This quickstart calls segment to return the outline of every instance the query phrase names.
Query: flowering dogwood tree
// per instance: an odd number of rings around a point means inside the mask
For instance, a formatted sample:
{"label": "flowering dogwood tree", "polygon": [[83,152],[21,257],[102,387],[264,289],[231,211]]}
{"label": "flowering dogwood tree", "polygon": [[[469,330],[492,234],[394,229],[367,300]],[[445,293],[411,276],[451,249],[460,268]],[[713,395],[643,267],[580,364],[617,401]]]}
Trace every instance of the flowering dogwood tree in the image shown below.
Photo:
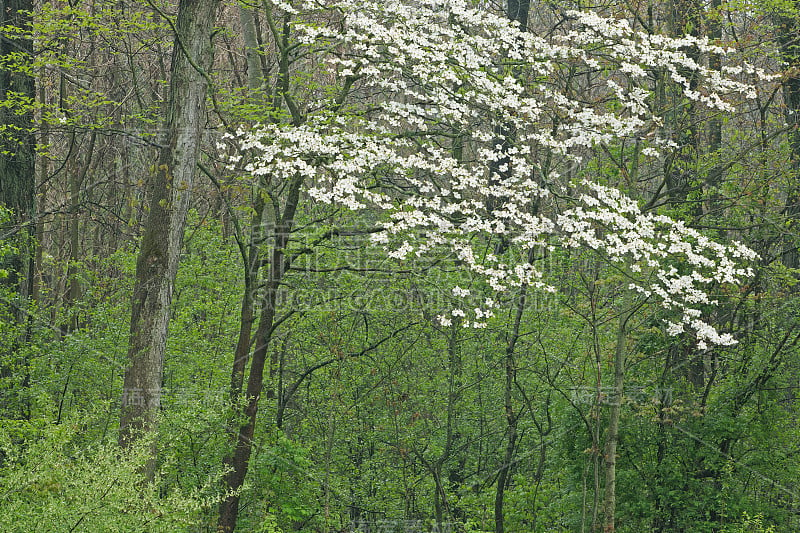
{"label": "flowering dogwood tree", "polygon": [[[708,290],[718,284],[735,283],[752,272],[743,264],[756,255],[741,244],[720,244],[666,216],[642,211],[634,200],[581,169],[594,148],[636,138],[647,158],[671,147],[652,102],[650,86],[653,77],[671,77],[687,101],[721,111],[733,111],[733,102],[755,95],[751,86],[741,80],[764,75],[747,67],[712,70],[695,61],[686,49],[723,55],[726,51],[698,38],[676,39],[634,31],[625,20],[608,20],[591,13],[566,12],[563,33],[540,36],[470,0],[338,0],[323,3],[271,1],[267,14],[281,57],[281,75],[269,124],[241,129],[231,137],[237,148],[231,166],[245,169],[266,192],[276,210],[281,206],[276,191],[284,195],[285,208],[277,218],[261,314],[246,392],[246,422],[239,427],[235,452],[226,460],[229,497],[221,504],[219,530],[234,529],[255,426],[267,348],[275,327],[277,291],[292,259],[286,252],[297,206],[303,200],[379,213],[379,228],[370,238],[392,258],[409,262],[432,255],[451,254],[497,294],[521,287],[554,291],[534,258],[561,248],[579,247],[596,253],[625,276],[630,294],[660,303],[669,314],[668,334],[693,334],[700,348],[734,343],[732,336],[720,333],[703,314],[704,308],[715,303]],[[297,102],[290,90],[289,56],[324,58],[328,85],[317,102]],[[470,311],[463,305],[440,313],[440,324],[482,328],[498,304],[491,296]],[[234,364],[232,390],[240,391],[245,357]],[[574,73],[589,73],[603,85],[580,86]],[[471,290],[454,285],[452,296],[466,299]]]}
{"label": "flowering dogwood tree", "polygon": [[[569,186],[569,199],[558,171],[580,162],[594,145],[632,137],[649,139],[643,152],[653,158],[669,143],[658,136],[659,117],[651,110],[646,83],[650,72],[665,72],[682,87],[685,99],[723,111],[732,111],[731,96],[754,97],[753,87],[728,76],[745,73],[764,77],[760,72],[743,67],[709,70],[683,52],[689,47],[721,55],[727,51],[695,37],[677,39],[633,31],[625,20],[608,20],[591,13],[569,12],[572,29],[559,36],[540,37],[465,0],[406,2],[354,2],[347,0],[325,7],[341,14],[333,24],[297,24],[303,44],[311,49],[336,51],[326,58],[355,104],[343,108],[345,93],[298,124],[272,124],[238,132],[239,148],[253,155],[247,171],[280,180],[302,175],[313,199],[354,209],[377,208],[387,215],[381,230],[371,238],[395,259],[422,256],[444,247],[498,292],[525,285],[552,291],[533,262],[513,262],[488,250],[481,236],[501,236],[524,250],[559,247],[588,247],[622,268],[630,279],[629,288],[677,312],[667,331],[672,335],[690,331],[701,349],[735,342],[703,319],[700,306],[715,303],[707,293],[709,285],[737,282],[752,271],[736,263],[754,258],[754,253],[738,243],[720,244],[668,217],[642,212],[635,201],[587,176]],[[615,104],[590,106],[587,95],[560,90],[555,80],[560,70],[576,66],[609,73],[599,100]],[[483,327],[494,303],[491,299],[461,322],[466,326]],[[513,145],[499,143],[493,129],[499,123],[515,131]],[[690,87],[687,71],[704,79],[703,90]],[[465,311],[456,309],[438,319],[445,324]],[[456,153],[446,139],[454,139],[470,153]],[[299,14],[297,7],[280,3],[282,9]],[[685,267],[663,266],[666,260]]]}

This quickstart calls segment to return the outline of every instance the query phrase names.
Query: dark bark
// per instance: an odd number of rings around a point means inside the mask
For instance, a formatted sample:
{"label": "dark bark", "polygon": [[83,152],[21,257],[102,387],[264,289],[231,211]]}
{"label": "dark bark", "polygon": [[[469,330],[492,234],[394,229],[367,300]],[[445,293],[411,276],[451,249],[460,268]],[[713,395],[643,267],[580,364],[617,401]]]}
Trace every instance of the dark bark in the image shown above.
{"label": "dark bark", "polygon": [[239,333],[234,355],[234,359],[231,377],[230,393],[234,405],[238,402],[243,383],[245,369],[248,361],[252,336],[252,328],[255,321],[255,295],[259,278],[261,259],[258,252],[262,237],[261,227],[265,204],[260,194],[256,198],[254,204],[254,213],[250,230],[250,240],[246,246],[242,245],[241,253],[244,264],[244,293],[242,299]]}
{"label": "dark bark", "polygon": [[[714,115],[708,122],[708,152],[721,158],[722,140],[723,136],[722,129],[722,120]],[[713,42],[718,43],[722,41],[722,26],[720,22],[718,13],[722,0],[711,0],[712,12],[708,18],[708,36]],[[722,183],[723,175],[723,166],[719,159],[709,171],[706,181],[709,188],[715,189]],[[715,215],[721,208],[721,197],[717,191],[713,190],[712,194],[708,201],[708,211]],[[721,54],[711,53],[708,58],[710,70],[721,71]]]}
{"label": "dark bark", "polygon": [[[243,413],[244,422],[239,427],[234,437],[235,446],[232,454],[224,459],[224,463],[230,469],[224,480],[226,489],[231,493],[220,505],[218,524],[218,532],[225,533],[234,531],[238,516],[240,497],[238,492],[243,485],[247,473],[264,379],[264,370],[275,327],[278,301],[278,293],[283,277],[290,265],[290,256],[286,254],[286,250],[293,224],[303,182],[299,176],[292,179],[288,186],[286,206],[280,216],[276,208],[276,222],[274,236],[274,245],[271,254],[259,324],[255,334],[255,347],[251,359],[247,386],[244,399],[246,403]],[[235,366],[233,372],[232,383],[239,379],[236,374],[240,370]]]}
{"label": "dark bark", "polygon": [[[697,108],[691,100],[678,99],[672,108],[665,112],[666,126],[672,130],[672,139],[678,146],[666,159],[664,167],[667,194],[671,203],[680,205],[686,202],[693,186],[692,180],[694,176],[692,173],[699,149],[699,132],[697,126]],[[699,30],[701,9],[697,0],[672,0],[669,5],[670,34],[676,37],[687,35],[699,36]],[[681,73],[689,82],[690,90],[696,90],[699,82],[697,73],[685,68]],[[696,47],[689,47],[686,51],[687,55],[696,62],[700,62],[700,53]]]}
{"label": "dark bark", "polygon": [[[800,24],[795,16],[785,16],[779,18],[777,26],[777,38],[782,58],[787,66],[783,84],[785,111],[785,119],[788,126],[788,137],[790,165],[792,176],[791,181],[792,185],[788,191],[784,212],[787,219],[787,232],[782,260],[785,265],[791,268],[800,268],[800,253],[798,255],[797,220],[800,215],[800,189],[797,184],[800,176]],[[798,6],[798,1],[793,3]]]}
{"label": "dark bark", "polygon": [[[35,139],[33,131],[33,107],[23,103],[21,106],[0,106],[0,123],[4,128],[0,136],[0,203],[12,211],[11,221],[8,228],[0,227],[0,234],[13,235],[17,253],[3,267],[10,272],[9,278],[0,281],[10,285],[17,294],[13,314],[21,329],[20,335],[13,340],[10,352],[13,358],[19,347],[29,341],[32,323],[27,311],[27,303],[33,292],[34,283],[35,233]],[[31,0],[4,0],[0,6],[0,25],[18,28],[23,31],[18,35],[3,33],[0,37],[0,56],[5,66],[0,71],[0,100],[4,101],[16,99],[34,101],[36,96],[34,79],[23,68],[15,69],[12,65],[18,65],[20,61],[32,60],[33,42],[24,32],[29,31],[33,6]],[[0,364],[0,377],[7,377],[14,372],[23,373],[16,380],[21,386],[22,394],[15,400],[4,399],[5,407],[10,409],[8,416],[30,418],[30,405],[24,394],[28,384],[28,361],[23,358],[15,362],[10,361],[14,371]]]}
{"label": "dark bark", "polygon": [[[511,122],[501,122],[494,127],[494,133],[495,137],[492,141],[492,146],[500,146],[500,153],[497,158],[489,162],[489,169],[490,173],[489,186],[495,186],[504,182],[512,176],[511,159],[507,154],[514,147],[517,137],[516,127]],[[506,17],[511,21],[517,22],[522,30],[527,30],[530,5],[529,0],[508,0],[506,6]],[[506,198],[490,195],[486,201],[486,209],[489,216],[506,202]],[[505,252],[509,244],[504,236],[501,236],[495,247],[495,253],[499,255]],[[514,75],[518,77],[522,74],[515,70]]]}
{"label": "dark bark", "polygon": [[[264,385],[264,372],[275,329],[281,321],[277,319],[278,296],[282,281],[291,264],[292,256],[286,253],[303,185],[303,178],[295,175],[285,186],[283,207],[277,195],[271,197],[271,206],[262,206],[270,209],[274,219],[272,233],[265,242],[274,243],[270,252],[260,316],[258,326],[254,336],[255,344],[250,361],[250,367],[245,395],[234,402],[234,416],[232,420],[234,448],[232,453],[222,461],[228,470],[223,483],[230,495],[220,503],[217,529],[222,533],[234,531],[238,517],[240,498],[239,492],[243,485],[248,469],[260,400]],[[296,126],[302,123],[303,119],[290,93],[290,16],[286,14],[280,26],[273,17],[271,9],[266,9],[267,21],[279,52],[279,73],[273,96],[273,107],[278,110],[284,102]],[[232,395],[236,398],[242,386],[247,357],[242,351],[244,347],[241,334],[231,377]],[[254,54],[252,36],[247,35],[249,22],[245,13],[244,27],[248,54]],[[260,81],[251,71],[248,79],[251,89]],[[243,301],[243,319],[254,320],[254,316],[245,317]],[[278,396],[282,392],[279,385]]]}
{"label": "dark bark", "polygon": [[527,29],[530,6],[530,0],[507,0],[506,15],[508,19],[519,23],[521,29],[525,30]]}
{"label": "dark bark", "polygon": [[506,443],[503,461],[498,473],[495,495],[494,509],[495,533],[504,533],[504,499],[505,491],[510,481],[512,467],[518,436],[518,424],[520,413],[515,412],[512,395],[516,382],[517,370],[515,358],[516,345],[520,336],[520,327],[526,303],[527,287],[523,287],[517,302],[517,306],[512,330],[507,342],[505,353],[505,370],[504,409],[507,426],[506,431]]}
{"label": "dark bark", "polygon": [[174,281],[177,269],[190,193],[196,173],[205,116],[207,85],[206,69],[211,62],[212,50],[211,38],[219,0],[180,0],[171,69],[170,94],[166,115],[165,129],[160,148],[157,167],[149,182],[148,199],[149,212],[137,260],[136,279],[133,296],[129,350],[129,366],[125,372],[119,438],[120,444],[126,446],[136,439],[140,431],[153,429],[160,402],[163,361]]}
{"label": "dark bark", "polygon": [[[0,203],[13,210],[14,221],[17,227],[29,228],[34,213],[35,185],[34,162],[33,106],[27,107],[0,106],[0,116],[4,127],[0,141]],[[8,60],[7,66],[0,70],[0,99],[7,101],[17,97],[35,99],[35,85],[33,77],[21,69],[20,60],[11,56]],[[26,31],[30,29],[31,19],[27,11],[34,9],[31,0],[4,0],[1,5],[0,24]],[[13,54],[21,54],[32,61],[33,43],[31,39],[23,34],[17,37],[4,33],[0,39],[0,56],[4,59]],[[13,68],[18,64],[20,69]]]}
{"label": "dark bark", "polygon": [[[494,508],[495,533],[504,533],[504,494],[510,478],[512,461],[515,451],[518,436],[517,431],[518,414],[514,412],[512,401],[512,392],[516,376],[516,364],[514,354],[516,344],[519,334],[519,328],[527,294],[524,289],[519,299],[514,328],[506,348],[505,366],[506,378],[504,394],[504,407],[507,425],[506,432],[506,447],[496,486]],[[492,145],[501,145],[501,157],[490,163],[490,186],[511,176],[510,159],[506,154],[516,142],[516,132],[514,126],[508,122],[496,126],[494,130],[496,137]],[[527,30],[530,5],[529,0],[506,0],[506,16],[509,20],[517,22],[522,30]],[[490,214],[504,203],[505,199],[490,197],[487,201],[487,210]],[[502,254],[509,244],[502,237],[495,249],[496,254]]]}

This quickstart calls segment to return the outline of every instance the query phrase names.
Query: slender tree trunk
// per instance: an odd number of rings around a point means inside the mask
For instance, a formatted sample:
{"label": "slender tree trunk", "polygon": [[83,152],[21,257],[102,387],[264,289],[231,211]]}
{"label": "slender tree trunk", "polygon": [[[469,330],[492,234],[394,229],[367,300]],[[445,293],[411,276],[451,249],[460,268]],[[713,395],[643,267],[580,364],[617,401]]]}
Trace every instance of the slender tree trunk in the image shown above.
{"label": "slender tree trunk", "polygon": [[[69,218],[67,226],[69,245],[69,264],[66,283],[67,289],[63,304],[68,308],[72,307],[81,297],[82,289],[79,277],[79,268],[78,264],[81,258],[81,222],[79,214],[81,206],[81,190],[85,183],[91,166],[97,136],[96,132],[91,132],[84,163],[67,166],[71,171],[69,178],[70,193]],[[78,314],[72,314],[67,321],[60,326],[61,333],[65,334],[81,327]],[[75,132],[73,130],[72,135],[74,139]],[[84,232],[87,226],[83,225]]]}
{"label": "slender tree trunk", "polygon": [[[697,108],[693,102],[684,102],[679,98],[665,114],[667,127],[672,130],[672,140],[678,145],[665,161],[664,168],[668,199],[675,205],[683,205],[691,192],[694,164],[698,155],[699,133],[696,120]],[[669,11],[669,30],[672,36],[679,37],[688,34],[699,37],[700,9],[698,0],[671,0],[668,5]],[[689,81],[690,90],[696,90],[699,82],[698,75],[691,71],[681,72]],[[693,60],[700,62],[700,54],[698,49],[693,46],[687,49],[686,53]]]}
{"label": "slender tree trunk", "polygon": [[603,533],[611,533],[615,531],[616,489],[616,461],[624,383],[626,345],[626,325],[629,314],[622,314],[620,318],[620,323],[618,328],[614,358],[614,373],[613,396],[609,398],[610,404],[609,424],[606,432],[604,453],[605,475],[605,480],[603,510]]}
{"label": "slender tree trunk", "polygon": [[[264,216],[265,203],[260,191],[255,191],[254,212],[251,222],[248,246],[241,251],[245,270],[244,274],[245,290],[242,301],[239,337],[235,351],[231,380],[231,391],[232,399],[237,402],[242,389],[244,373],[249,356],[252,328],[255,318],[255,296],[261,261],[259,250],[263,234],[262,223]],[[244,43],[247,68],[248,99],[253,105],[263,100],[263,95],[259,93],[264,85],[259,57],[260,48],[256,35],[255,18],[252,9],[241,4],[238,8]],[[220,189],[220,195],[225,193]]]}
{"label": "slender tree trunk", "polygon": [[[722,165],[720,161],[721,156],[720,151],[722,147],[722,121],[719,117],[715,116],[708,121],[708,150],[710,154],[714,155],[718,158],[713,167],[708,171],[707,186],[711,188],[717,188],[722,181],[723,175]],[[720,44],[722,37],[722,25],[719,19],[720,15],[719,10],[722,0],[711,0],[711,8],[713,12],[707,17],[708,25],[708,36],[714,44]],[[716,213],[721,207],[721,201],[720,194],[715,190],[709,200],[708,209],[712,214],[721,215]],[[721,55],[717,53],[711,53],[708,58],[709,68],[716,71],[721,71]]]}
{"label": "slender tree trunk", "polygon": [[[242,388],[245,370],[249,356],[253,325],[255,321],[255,299],[261,262],[259,250],[263,233],[262,228],[265,203],[260,191],[255,191],[254,212],[250,226],[249,240],[245,246],[242,235],[237,236],[244,266],[244,293],[242,299],[238,340],[235,350],[230,389],[231,399],[236,407]],[[247,63],[247,77],[250,100],[255,103],[258,97],[257,93],[262,84],[254,18],[252,9],[239,4],[239,17],[245,44],[245,52]],[[225,191],[220,188],[219,194],[224,195]]]}
{"label": "slender tree trunk", "polygon": [[[517,134],[516,127],[511,122],[501,122],[493,127],[495,137],[491,145],[500,147],[500,154],[489,163],[489,186],[495,186],[507,180],[512,174],[510,152],[517,140]],[[506,7],[506,17],[511,21],[517,22],[522,30],[527,29],[530,5],[530,0],[507,0]],[[486,200],[486,209],[490,217],[495,210],[501,209],[506,199],[491,194]],[[509,245],[504,235],[500,237],[495,247],[495,253],[499,255],[503,253]],[[519,78],[522,74],[518,69],[514,69],[514,75]]]}
{"label": "slender tree trunk", "polygon": [[[669,200],[677,207],[687,206],[687,212],[697,221],[703,217],[703,201],[691,201],[691,193],[699,188],[702,196],[706,196],[705,187],[713,184],[699,182],[695,172],[701,153],[713,147],[701,143],[701,129],[698,125],[702,122],[698,107],[694,102],[678,99],[676,104],[668,112],[669,119],[668,126],[672,131],[673,140],[677,146],[665,162],[665,178]],[[704,6],[697,0],[671,0],[669,7],[671,12],[669,19],[671,36],[680,37],[688,34],[695,37],[701,37],[701,27],[704,21]],[[703,354],[689,346],[678,342],[671,347],[685,374],[685,378],[693,387],[695,391],[702,390],[705,377]],[[682,74],[689,80],[689,89],[696,90],[701,81],[697,73],[688,71]],[[693,60],[701,64],[701,54],[697,46],[690,46],[685,53]],[[717,132],[711,125],[708,130],[710,142]],[[716,169],[709,172],[709,179],[714,173],[719,174]]]}
{"label": "slender tree trunk", "polygon": [[[271,205],[256,205],[258,218],[263,217],[263,210],[268,208],[275,221],[270,239],[273,244],[270,254],[260,318],[255,335],[255,345],[250,362],[250,368],[244,399],[244,410],[238,407],[241,402],[235,401],[234,411],[242,416],[232,418],[232,427],[238,426],[238,430],[232,437],[235,449],[223,461],[228,470],[223,482],[230,495],[220,503],[218,522],[218,532],[226,533],[234,531],[238,518],[240,494],[248,470],[259,405],[264,386],[264,371],[275,329],[278,325],[277,312],[279,290],[284,276],[290,266],[291,258],[286,252],[304,182],[302,176],[297,175],[288,181],[282,191],[285,201],[282,209],[277,195],[271,196]],[[277,110],[285,102],[295,125],[300,125],[302,118],[289,92],[290,82],[290,15],[286,14],[280,29],[273,19],[271,10],[267,8],[267,17],[280,54],[279,69],[280,73],[276,82],[272,105]],[[257,96],[261,81],[255,72],[257,36],[250,12],[240,11],[244,34],[248,66],[248,86]],[[242,387],[247,359],[241,335],[231,375],[232,394],[235,398]],[[282,413],[282,387],[278,386],[279,407],[276,422],[280,429]],[[258,267],[256,242],[250,257],[253,270]],[[243,301],[243,317],[254,322],[254,317],[244,316],[245,306]]]}
{"label": "slender tree trunk", "polygon": [[119,438],[120,444],[125,447],[135,440],[139,431],[153,429],[160,402],[163,361],[173,289],[190,195],[195,175],[205,117],[205,103],[207,88],[207,75],[204,71],[211,62],[212,52],[211,38],[219,0],[181,0],[178,7],[177,25],[172,59],[170,89],[164,133],[156,170],[149,183],[148,198],[149,211],[138,257],[133,298],[129,347],[129,366],[125,372]]}
{"label": "slender tree trunk", "polygon": [[[792,175],[790,188],[787,192],[787,197],[784,214],[787,219],[787,234],[784,239],[786,243],[781,261],[789,268],[800,268],[800,254],[798,254],[798,240],[795,234],[797,229],[797,220],[800,216],[800,186],[797,181],[800,174],[800,73],[800,24],[798,24],[797,15],[780,17],[777,27],[778,40],[782,58],[787,65],[786,74],[783,82],[785,109],[785,120],[787,124],[790,163]],[[794,1],[791,5],[800,6],[800,2]]]}
{"label": "slender tree trunk", "polygon": [[244,291],[242,300],[239,331],[231,376],[230,392],[234,410],[238,403],[242,388],[245,370],[249,356],[252,337],[252,328],[255,321],[255,296],[257,289],[261,260],[259,249],[263,235],[262,226],[265,204],[261,194],[257,190],[254,205],[254,212],[250,227],[249,242],[244,246],[243,236],[238,237],[242,247],[241,252],[244,268]]}
{"label": "slender tree trunk", "polygon": [[[514,358],[514,351],[519,332],[519,326],[525,304],[526,293],[524,287],[518,303],[513,332],[506,349],[506,382],[504,394],[505,413],[507,425],[506,434],[506,449],[497,482],[494,506],[495,533],[504,533],[504,495],[511,471],[511,466],[517,439],[517,429],[518,415],[514,412],[512,402],[512,390],[516,374],[516,364]],[[499,180],[506,180],[511,175],[509,152],[516,142],[516,131],[511,123],[502,123],[495,126],[494,131],[496,138],[492,144],[501,146],[501,157],[490,163],[490,185],[494,185]],[[522,30],[527,30],[530,5],[530,0],[506,0],[506,17],[511,21],[517,22]],[[505,202],[504,198],[488,197],[486,204],[489,216]],[[502,237],[494,250],[498,255],[504,252],[508,244]]]}
{"label": "slender tree trunk", "polygon": [[517,303],[517,307],[513,327],[505,351],[505,371],[504,408],[507,426],[506,431],[506,446],[502,464],[498,476],[495,494],[494,511],[495,533],[504,533],[504,494],[510,479],[513,458],[515,452],[518,435],[517,429],[519,416],[514,410],[512,399],[513,388],[516,381],[516,370],[515,351],[520,332],[520,326],[526,303],[527,288],[523,287]]}
{"label": "slender tree trunk", "polygon": [[[238,433],[234,436],[235,446],[232,454],[223,461],[230,470],[225,477],[225,485],[230,494],[220,505],[218,524],[218,532],[227,533],[234,531],[238,516],[240,497],[238,492],[243,485],[247,473],[264,379],[264,369],[276,324],[278,293],[284,275],[289,267],[290,259],[285,250],[291,233],[303,183],[302,177],[298,176],[290,181],[287,188],[287,200],[282,214],[275,208],[276,222],[274,236],[274,246],[271,253],[264,298],[259,323],[255,336],[256,345],[251,358],[250,369],[245,396],[246,405],[243,413],[245,422],[239,426]],[[232,383],[238,382],[240,369],[235,365],[233,370]]]}
{"label": "slender tree trunk", "polygon": [[[443,474],[444,468],[453,455],[453,451],[461,437],[458,426],[460,393],[462,385],[461,372],[462,368],[461,353],[461,343],[459,333],[461,326],[456,322],[451,328],[448,343],[448,388],[445,431],[446,431],[445,441],[442,451],[436,459],[429,464],[425,462],[434,480],[434,514],[438,528],[444,528],[444,513],[447,512],[449,518],[454,518],[453,513],[448,497]],[[451,469],[448,477],[451,487],[457,490],[462,474],[459,467]],[[455,481],[456,486],[452,487]]]}

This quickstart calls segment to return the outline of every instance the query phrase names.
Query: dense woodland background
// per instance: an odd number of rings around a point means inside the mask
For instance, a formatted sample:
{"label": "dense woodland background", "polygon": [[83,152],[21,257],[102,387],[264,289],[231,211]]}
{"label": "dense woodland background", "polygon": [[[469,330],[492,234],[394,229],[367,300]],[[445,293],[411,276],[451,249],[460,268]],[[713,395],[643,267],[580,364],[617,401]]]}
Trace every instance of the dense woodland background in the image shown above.
{"label": "dense woodland background", "polygon": [[[619,306],[626,280],[598,256],[575,248],[534,258],[556,293],[517,289],[494,295],[451,256],[399,262],[368,241],[383,215],[316,202],[299,183],[265,181],[227,163],[238,148],[222,135],[256,123],[298,123],[338,94],[380,106],[380,95],[360,91],[356,77],[339,76],[323,62],[332,51],[303,46],[292,24],[300,18],[335,23],[337,11],[284,3],[142,0],[3,1],[0,47],[0,135],[0,436],[0,529],[7,531],[206,531],[227,530],[272,532],[441,531],[800,532],[800,293],[800,3],[788,0],[639,0],[590,4],[555,1],[505,5],[482,2],[483,8],[522,22],[538,36],[556,35],[571,24],[566,9],[584,9],[628,21],[637,31],[706,37],[732,49],[724,63],[747,62],[777,76],[756,86],[756,99],[737,101],[735,113],[708,111],[682,97],[666,74],[649,72],[650,101],[672,146],[657,157],[645,157],[639,138],[624,138],[597,145],[560,178],[566,182],[585,174],[638,200],[642,209],[671,216],[721,242],[740,240],[759,254],[746,285],[716,287],[719,305],[708,310],[718,330],[733,333],[739,344],[701,350],[691,338],[667,335],[660,306],[646,302],[622,318]],[[147,269],[165,273],[178,268],[171,301],[163,364],[156,348],[145,378],[132,373],[155,335],[142,295]],[[565,64],[549,82],[593,106],[615,106],[598,87],[609,73]],[[441,323],[442,310],[464,306],[453,286],[498,299],[499,305],[483,330]],[[171,198],[158,196],[179,166],[195,176]],[[486,247],[519,258],[527,253],[498,237]],[[249,387],[263,364],[263,388],[255,414]],[[689,49],[699,63],[718,69],[723,58]],[[186,162],[170,159],[185,135],[199,143],[183,151]],[[197,117],[180,115],[193,99],[201,103]],[[173,266],[166,259],[170,246],[181,251]]]}

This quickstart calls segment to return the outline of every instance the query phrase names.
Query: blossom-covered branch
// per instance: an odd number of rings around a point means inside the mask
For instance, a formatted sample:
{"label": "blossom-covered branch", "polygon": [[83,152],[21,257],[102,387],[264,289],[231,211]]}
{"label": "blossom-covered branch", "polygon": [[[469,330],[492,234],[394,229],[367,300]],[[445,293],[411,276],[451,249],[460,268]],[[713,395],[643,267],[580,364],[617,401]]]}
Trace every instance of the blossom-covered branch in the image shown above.
{"label": "blossom-covered branch", "polygon": [[[670,218],[642,212],[634,200],[587,177],[572,186],[584,189],[567,208],[556,209],[551,184],[559,179],[559,168],[552,159],[575,163],[597,144],[637,137],[651,156],[660,149],[655,131],[663,120],[653,111],[647,81],[656,72],[666,72],[682,88],[685,99],[712,108],[729,112],[737,99],[754,97],[753,87],[726,75],[745,73],[757,78],[764,74],[748,67],[720,72],[708,69],[685,52],[689,47],[722,55],[727,51],[692,36],[679,39],[633,31],[626,21],[605,19],[591,13],[569,12],[572,27],[561,35],[541,37],[464,0],[380,1],[341,0],[324,6],[338,13],[335,24],[297,23],[294,28],[304,46],[329,51],[328,64],[354,96],[348,106],[333,100],[307,116],[303,125],[275,124],[239,131],[240,149],[252,155],[246,171],[282,179],[303,175],[312,199],[353,209],[376,208],[385,214],[383,229],[371,238],[397,260],[447,249],[498,292],[525,285],[552,290],[534,264],[486,252],[486,238],[501,236],[524,250],[581,246],[594,250],[613,263],[625,264],[632,279],[630,289],[676,312],[680,318],[668,326],[669,334],[693,331],[701,347],[735,342],[702,320],[701,306],[715,304],[706,291],[717,283],[737,283],[752,271],[737,264],[755,257],[745,246],[720,244]],[[595,94],[577,97],[554,82],[562,69],[579,67],[589,72],[609,72],[604,86],[590,88]],[[500,124],[515,131],[513,143],[497,144],[495,127]],[[322,8],[312,2],[290,8],[299,17]],[[490,310],[478,310],[467,324],[482,327]],[[703,81],[702,89],[692,88],[686,78],[688,71]],[[467,153],[453,149],[456,143],[467,147]],[[667,260],[683,268],[663,266]]]}

